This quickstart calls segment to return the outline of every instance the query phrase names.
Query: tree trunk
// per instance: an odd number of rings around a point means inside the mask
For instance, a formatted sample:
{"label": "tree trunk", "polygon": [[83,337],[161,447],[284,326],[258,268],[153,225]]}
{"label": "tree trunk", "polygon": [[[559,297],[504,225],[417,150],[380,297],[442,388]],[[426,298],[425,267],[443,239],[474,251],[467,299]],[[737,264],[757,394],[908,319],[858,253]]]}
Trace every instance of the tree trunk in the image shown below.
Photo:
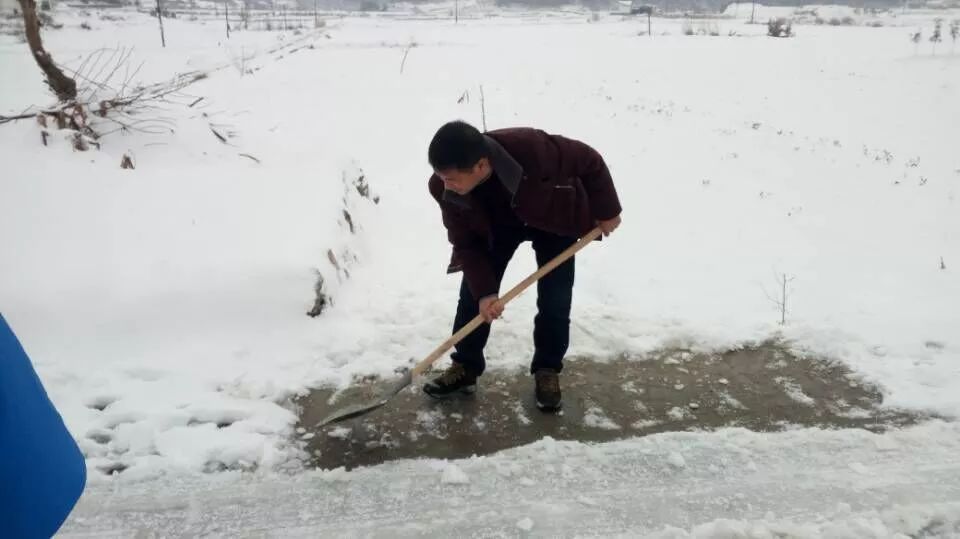
{"label": "tree trunk", "polygon": [[162,47],[165,48],[165,38],[162,20],[162,11],[161,0],[156,0],[156,9],[160,32],[161,35]]}
{"label": "tree trunk", "polygon": [[67,76],[58,68],[50,55],[44,50],[41,38],[35,0],[18,0],[23,15],[26,38],[31,51],[38,65],[45,74],[47,84],[61,102],[68,102],[76,99],[77,93],[76,83],[73,78]]}

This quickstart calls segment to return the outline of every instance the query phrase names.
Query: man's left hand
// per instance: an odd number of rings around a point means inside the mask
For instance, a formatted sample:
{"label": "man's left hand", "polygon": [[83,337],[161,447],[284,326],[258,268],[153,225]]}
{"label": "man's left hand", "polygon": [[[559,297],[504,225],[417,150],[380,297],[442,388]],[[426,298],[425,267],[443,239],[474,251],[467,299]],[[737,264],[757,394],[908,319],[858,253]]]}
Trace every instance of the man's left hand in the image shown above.
{"label": "man's left hand", "polygon": [[604,236],[608,236],[620,225],[622,220],[620,215],[608,220],[597,221],[597,225],[602,231]]}

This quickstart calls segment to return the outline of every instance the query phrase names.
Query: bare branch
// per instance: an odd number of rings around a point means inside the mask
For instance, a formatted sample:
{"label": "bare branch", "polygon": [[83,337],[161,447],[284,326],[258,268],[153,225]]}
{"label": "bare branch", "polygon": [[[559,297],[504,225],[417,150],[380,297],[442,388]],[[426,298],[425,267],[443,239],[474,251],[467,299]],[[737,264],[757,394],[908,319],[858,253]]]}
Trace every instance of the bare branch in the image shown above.
{"label": "bare branch", "polygon": [[227,144],[228,142],[226,138],[222,135],[211,125],[209,127],[211,131],[222,143]]}
{"label": "bare branch", "polygon": [[3,124],[9,122],[25,119],[36,117],[37,113],[26,113],[24,114],[20,114],[12,116],[6,116],[0,115],[0,124]]}

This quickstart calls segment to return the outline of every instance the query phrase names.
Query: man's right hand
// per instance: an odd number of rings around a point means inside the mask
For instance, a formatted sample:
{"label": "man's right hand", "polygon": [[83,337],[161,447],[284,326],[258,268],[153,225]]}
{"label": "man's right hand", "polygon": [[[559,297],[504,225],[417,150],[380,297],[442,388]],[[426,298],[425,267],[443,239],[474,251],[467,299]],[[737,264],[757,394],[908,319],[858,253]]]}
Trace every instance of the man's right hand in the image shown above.
{"label": "man's right hand", "polygon": [[611,219],[601,221],[597,221],[597,225],[602,231],[604,236],[608,236],[613,233],[614,230],[619,227],[622,221],[622,219],[619,215]]}
{"label": "man's right hand", "polygon": [[479,299],[479,312],[487,323],[492,323],[493,320],[501,317],[504,309],[503,305],[500,302],[497,294],[493,294]]}

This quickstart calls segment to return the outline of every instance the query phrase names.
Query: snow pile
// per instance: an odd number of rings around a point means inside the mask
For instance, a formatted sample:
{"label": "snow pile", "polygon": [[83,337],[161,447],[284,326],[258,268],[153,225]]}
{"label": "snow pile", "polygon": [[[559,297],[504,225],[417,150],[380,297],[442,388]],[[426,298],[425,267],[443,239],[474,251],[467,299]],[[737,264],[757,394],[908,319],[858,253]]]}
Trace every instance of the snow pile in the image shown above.
{"label": "snow pile", "polygon": [[658,532],[643,536],[650,539],[703,539],[710,538],[765,539],[771,537],[829,538],[834,537],[879,538],[896,537],[954,537],[960,529],[960,503],[940,503],[927,505],[899,505],[880,511],[874,510],[857,514],[849,514],[849,507],[840,506],[836,512],[815,522],[807,522],[788,519],[739,520],[721,519],[695,526],[688,530],[670,526]]}
{"label": "snow pile", "polygon": [[[960,528],[960,467],[954,458],[960,447],[960,428],[957,424],[934,423],[879,435],[859,430],[828,431],[809,428],[780,433],[756,433],[737,428],[708,433],[667,433],[603,444],[545,441],[485,457],[451,461],[421,459],[397,461],[346,472],[339,470],[257,476],[227,472],[204,478],[167,476],[151,482],[127,481],[122,473],[114,483],[90,486],[62,535],[66,537],[100,537],[158,533],[175,536],[272,534],[299,537],[348,537],[377,535],[388,529],[391,537],[444,536],[514,537],[528,532],[539,536],[708,537],[917,537],[953,537]],[[664,462],[681,454],[685,465],[680,472]],[[869,463],[870,475],[851,468],[848,463]],[[748,471],[750,462],[755,462],[762,473]]]}

